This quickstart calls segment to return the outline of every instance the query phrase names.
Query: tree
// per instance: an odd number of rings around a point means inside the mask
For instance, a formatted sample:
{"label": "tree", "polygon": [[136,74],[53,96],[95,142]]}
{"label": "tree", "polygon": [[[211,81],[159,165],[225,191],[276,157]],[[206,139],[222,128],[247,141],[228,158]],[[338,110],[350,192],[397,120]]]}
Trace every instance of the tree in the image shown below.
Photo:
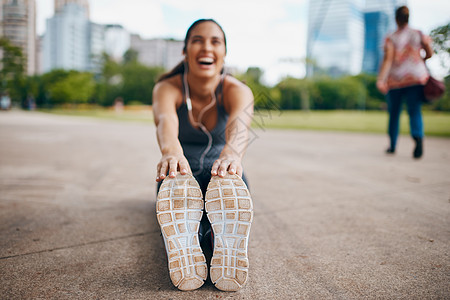
{"label": "tree", "polygon": [[366,90],[363,84],[354,78],[350,77],[343,77],[335,79],[324,77],[314,81],[313,93],[311,95],[311,104],[313,109],[322,109],[326,110],[331,109],[355,109],[360,108],[360,104],[366,96]]}
{"label": "tree", "polygon": [[146,66],[138,62],[138,54],[135,50],[129,49],[124,55],[122,63],[118,63],[112,59],[107,54],[103,54],[103,65],[101,75],[96,86],[94,94],[93,101],[102,105],[107,106],[112,105],[117,97],[122,97],[125,104],[132,102],[139,102],[147,104],[152,104],[152,91],[158,77],[164,72],[164,68]]}
{"label": "tree", "polygon": [[25,59],[20,48],[15,46],[10,43],[8,39],[4,38],[0,38],[0,51],[1,55],[0,68],[0,94],[9,93],[11,99],[17,101],[21,101],[24,81]]}
{"label": "tree", "polygon": [[446,91],[443,97],[431,105],[431,108],[435,110],[450,111],[450,76],[448,70],[450,70],[450,23],[439,27],[432,30],[430,35],[433,41],[433,48],[440,60],[442,67],[447,71],[447,75],[444,81],[446,87]]}
{"label": "tree", "polygon": [[432,30],[430,35],[433,41],[433,48],[439,57],[442,65],[445,69],[450,70],[450,23],[439,27]]}
{"label": "tree", "polygon": [[310,105],[309,104],[309,96],[311,92],[311,83],[308,79],[284,78],[276,87],[280,92],[280,105],[282,109],[301,109],[308,110]]}
{"label": "tree", "polygon": [[146,104],[152,104],[152,91],[156,83],[157,78],[162,74],[163,70],[162,68],[149,67],[136,63],[131,63],[123,66],[121,73],[123,77],[123,84],[121,90],[121,96],[123,97],[125,104],[126,104],[132,101],[137,101]]}
{"label": "tree", "polygon": [[95,85],[93,78],[93,74],[85,72],[70,71],[67,77],[53,84],[49,87],[49,91],[52,99],[55,103],[71,103],[76,104],[83,103],[87,103],[94,91]]}

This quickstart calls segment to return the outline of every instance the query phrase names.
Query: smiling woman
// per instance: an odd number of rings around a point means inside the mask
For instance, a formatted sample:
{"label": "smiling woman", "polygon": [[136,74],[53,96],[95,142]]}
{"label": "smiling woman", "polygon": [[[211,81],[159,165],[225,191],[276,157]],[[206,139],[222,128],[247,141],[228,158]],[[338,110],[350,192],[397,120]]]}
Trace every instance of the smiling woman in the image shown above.
{"label": "smiling woman", "polygon": [[[214,252],[211,262],[211,279],[217,288],[227,291],[236,291],[247,281],[248,267],[247,248],[249,231],[252,218],[252,204],[243,170],[242,161],[247,145],[249,128],[253,113],[253,96],[251,90],[244,84],[224,72],[224,62],[227,51],[225,34],[220,25],[212,19],[202,19],[193,23],[187,31],[183,50],[184,60],[168,73],[160,78],[153,91],[153,110],[159,144],[162,156],[157,168],[156,180],[158,184],[157,215],[168,255],[170,276],[173,284],[182,290],[192,290],[201,286],[207,277],[206,261],[199,243],[213,235]],[[203,216],[203,209],[206,205],[207,217]],[[203,194],[206,200],[205,206]]]}

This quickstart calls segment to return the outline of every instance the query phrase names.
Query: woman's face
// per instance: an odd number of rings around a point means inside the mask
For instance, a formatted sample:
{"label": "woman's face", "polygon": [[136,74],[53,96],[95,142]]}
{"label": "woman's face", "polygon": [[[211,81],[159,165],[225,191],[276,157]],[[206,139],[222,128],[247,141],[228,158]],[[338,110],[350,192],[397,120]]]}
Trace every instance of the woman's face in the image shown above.
{"label": "woman's face", "polygon": [[226,54],[225,42],[223,33],[217,24],[207,21],[197,25],[192,31],[188,41],[185,54],[188,64],[190,72],[200,77],[212,77],[220,73],[223,67]]}

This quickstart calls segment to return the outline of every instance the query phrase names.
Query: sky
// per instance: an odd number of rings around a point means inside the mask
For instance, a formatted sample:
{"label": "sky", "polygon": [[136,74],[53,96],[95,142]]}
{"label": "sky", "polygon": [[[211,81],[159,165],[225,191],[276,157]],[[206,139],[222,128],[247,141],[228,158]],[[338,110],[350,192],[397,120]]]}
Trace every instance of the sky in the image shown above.
{"label": "sky", "polygon": [[[228,53],[226,59],[226,65],[244,71],[249,67],[260,67],[264,72],[264,80],[266,84],[275,84],[285,76],[304,77],[305,69],[303,62],[306,55],[307,20],[308,0],[154,0],[89,0],[91,21],[101,24],[120,24],[130,32],[139,34],[143,38],[173,38],[183,40],[189,26],[196,20],[202,18],[212,18],[219,22],[226,33]],[[432,29],[450,22],[450,1],[446,0],[407,0],[410,11],[410,25],[428,34]],[[54,0],[36,0],[37,6],[37,31],[41,36],[45,31],[45,20],[53,15]],[[449,71],[441,69],[438,59],[432,59],[430,66],[437,77],[442,77]]]}

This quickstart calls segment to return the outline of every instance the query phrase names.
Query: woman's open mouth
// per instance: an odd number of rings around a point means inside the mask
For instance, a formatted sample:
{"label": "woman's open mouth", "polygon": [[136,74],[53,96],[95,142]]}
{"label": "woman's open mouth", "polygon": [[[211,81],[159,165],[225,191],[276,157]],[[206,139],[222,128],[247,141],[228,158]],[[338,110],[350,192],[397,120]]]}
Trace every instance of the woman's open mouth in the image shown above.
{"label": "woman's open mouth", "polygon": [[208,67],[214,64],[215,61],[214,60],[212,57],[201,57],[197,60],[198,62],[201,66]]}

